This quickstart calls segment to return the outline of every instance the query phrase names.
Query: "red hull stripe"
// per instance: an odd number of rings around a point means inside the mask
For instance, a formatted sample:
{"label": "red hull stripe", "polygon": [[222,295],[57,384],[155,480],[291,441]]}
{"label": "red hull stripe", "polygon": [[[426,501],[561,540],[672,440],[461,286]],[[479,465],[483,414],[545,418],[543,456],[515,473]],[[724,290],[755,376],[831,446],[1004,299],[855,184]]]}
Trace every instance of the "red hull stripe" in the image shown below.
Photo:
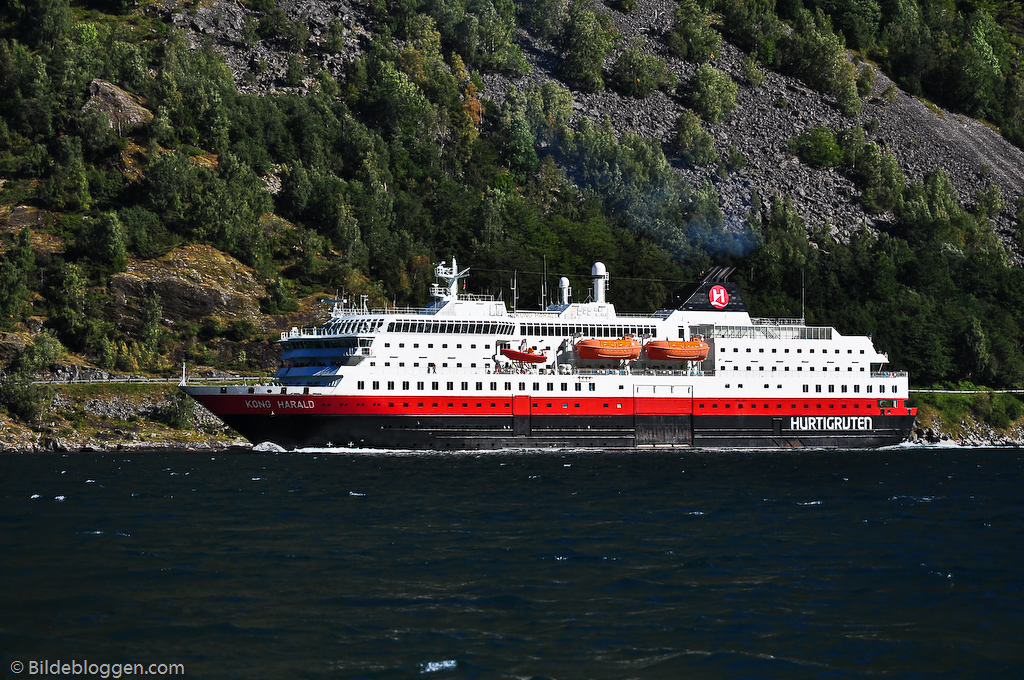
{"label": "red hull stripe", "polygon": [[[876,399],[752,399],[734,400],[703,398],[647,397],[627,397],[615,398],[574,396],[571,392],[537,396],[482,395],[466,396],[406,395],[342,396],[320,397],[313,395],[196,395],[199,401],[216,415],[300,414],[311,415],[471,415],[545,415],[564,414],[586,416],[622,414],[658,415],[663,414],[809,416],[836,415],[883,415]],[[916,415],[916,409],[908,409],[897,399],[898,409],[885,409],[886,413]]]}

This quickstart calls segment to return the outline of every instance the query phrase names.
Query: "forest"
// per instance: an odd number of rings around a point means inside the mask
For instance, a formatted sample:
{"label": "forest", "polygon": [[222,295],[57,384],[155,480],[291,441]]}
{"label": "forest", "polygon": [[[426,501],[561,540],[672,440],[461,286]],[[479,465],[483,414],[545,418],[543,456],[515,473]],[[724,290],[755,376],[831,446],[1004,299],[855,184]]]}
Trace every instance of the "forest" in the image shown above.
{"label": "forest", "polygon": [[[31,370],[67,350],[102,368],[150,373],[174,371],[181,361],[211,361],[210,344],[269,339],[303,300],[344,290],[377,306],[426,303],[433,264],[453,256],[472,268],[475,291],[506,295],[514,271],[523,290],[540,287],[541,272],[571,278],[576,290],[585,290],[591,263],[602,260],[613,275],[612,299],[621,311],[651,311],[670,304],[710,265],[730,265],[753,316],[806,316],[807,324],[836,326],[843,334],[870,334],[895,368],[909,370],[915,386],[970,383],[992,387],[1020,387],[1024,381],[1024,272],[1012,262],[1023,244],[999,239],[989,221],[1006,200],[995,183],[965,206],[942,167],[920,181],[907,181],[893,157],[856,127],[813,129],[789,141],[801,162],[837,168],[855,181],[867,212],[893,215],[892,230],[862,230],[840,243],[821,225],[805,224],[786,195],[756,196],[747,215],[723,216],[714,182],[690,187],[672,167],[666,153],[729,173],[743,158],[717,158],[705,129],[734,108],[736,87],[749,87],[768,69],[794,75],[852,116],[871,89],[871,72],[847,60],[847,49],[879,66],[906,91],[987,121],[1016,145],[1024,144],[1024,85],[1019,56],[1024,15],[1016,3],[991,0],[680,0],[663,41],[674,55],[702,65],[690,83],[681,83],[642,44],[630,44],[609,68],[604,61],[621,39],[607,18],[644,0],[520,0],[371,0],[374,27],[365,50],[339,77],[290,58],[285,84],[305,84],[301,91],[241,95],[225,62],[208,46],[190,50],[184,34],[149,3],[116,0],[11,0],[0,14],[0,206],[31,205],[42,211],[43,223],[3,233],[0,260],[0,329],[25,332],[29,319],[42,319],[41,344],[8,367],[9,376]],[[208,316],[170,327],[161,322],[163,301],[153,292],[136,301],[139,323],[119,324],[108,306],[110,276],[189,244],[209,244],[249,267],[265,289],[261,318],[229,322]],[[638,98],[662,89],[687,106],[670,141],[646,138],[601,121],[573,120],[572,93],[552,81],[511,93],[499,107],[488,99],[480,74],[529,70],[515,36],[520,27],[560,48],[564,80],[587,92],[610,87]],[[345,49],[341,23],[314,46],[309,31],[270,0],[242,0],[250,12],[241,39],[286,45],[296,53]],[[123,89],[153,115],[125,129],[86,103],[95,79]],[[738,82],[708,63],[724,39],[744,49],[746,81]],[[267,367],[237,355],[221,367],[250,372]],[[41,234],[63,245],[55,250],[32,247]],[[279,178],[279,191],[269,192],[267,176]]]}

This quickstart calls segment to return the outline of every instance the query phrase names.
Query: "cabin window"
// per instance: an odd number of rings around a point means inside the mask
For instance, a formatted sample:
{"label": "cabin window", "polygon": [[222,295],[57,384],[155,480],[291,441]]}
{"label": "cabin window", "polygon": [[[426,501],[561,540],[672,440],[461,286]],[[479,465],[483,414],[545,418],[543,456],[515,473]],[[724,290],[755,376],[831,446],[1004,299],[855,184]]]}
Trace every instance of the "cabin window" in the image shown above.
{"label": "cabin window", "polygon": [[358,381],[357,384],[357,389],[362,390],[364,389],[364,381]]}
{"label": "cabin window", "polygon": [[379,388],[379,381],[373,381],[372,384],[372,389],[374,390],[378,390]]}

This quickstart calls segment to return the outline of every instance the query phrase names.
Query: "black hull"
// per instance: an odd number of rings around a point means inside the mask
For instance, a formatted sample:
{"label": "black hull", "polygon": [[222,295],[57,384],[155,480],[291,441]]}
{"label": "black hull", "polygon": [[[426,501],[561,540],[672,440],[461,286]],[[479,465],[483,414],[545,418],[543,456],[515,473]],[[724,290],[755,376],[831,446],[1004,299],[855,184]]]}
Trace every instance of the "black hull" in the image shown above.
{"label": "black hull", "polygon": [[818,430],[792,429],[789,417],[750,416],[631,415],[600,417],[540,416],[447,416],[289,415],[224,415],[222,419],[254,444],[270,442],[287,449],[341,447],[428,450],[483,450],[525,448],[580,448],[617,449],[667,447],[720,448],[872,448],[897,444],[909,437],[915,418],[911,415],[878,415],[871,417],[871,429]]}

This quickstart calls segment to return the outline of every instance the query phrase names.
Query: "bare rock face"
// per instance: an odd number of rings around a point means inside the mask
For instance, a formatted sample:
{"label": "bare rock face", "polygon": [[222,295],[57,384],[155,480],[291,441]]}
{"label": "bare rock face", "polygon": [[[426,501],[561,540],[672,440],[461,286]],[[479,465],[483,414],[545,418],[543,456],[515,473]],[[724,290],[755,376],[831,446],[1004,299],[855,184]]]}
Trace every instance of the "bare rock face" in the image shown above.
{"label": "bare rock face", "polygon": [[106,312],[108,319],[132,327],[138,323],[143,300],[153,291],[159,296],[164,323],[172,327],[182,321],[216,317],[228,323],[237,319],[250,319],[260,328],[266,327],[266,320],[259,308],[259,300],[266,296],[266,292],[251,270],[232,258],[206,245],[193,245],[177,249],[156,260],[135,262],[124,272],[111,277]]}
{"label": "bare rock face", "polygon": [[112,84],[101,80],[93,80],[88,87],[90,96],[82,108],[83,112],[95,109],[106,115],[109,120],[110,127],[118,131],[119,135],[129,128],[147,123],[152,120],[154,116],[148,109],[144,108],[134,96]]}
{"label": "bare rock face", "polygon": [[25,339],[22,335],[12,333],[0,333],[0,365],[7,365],[23,353],[28,345]]}

